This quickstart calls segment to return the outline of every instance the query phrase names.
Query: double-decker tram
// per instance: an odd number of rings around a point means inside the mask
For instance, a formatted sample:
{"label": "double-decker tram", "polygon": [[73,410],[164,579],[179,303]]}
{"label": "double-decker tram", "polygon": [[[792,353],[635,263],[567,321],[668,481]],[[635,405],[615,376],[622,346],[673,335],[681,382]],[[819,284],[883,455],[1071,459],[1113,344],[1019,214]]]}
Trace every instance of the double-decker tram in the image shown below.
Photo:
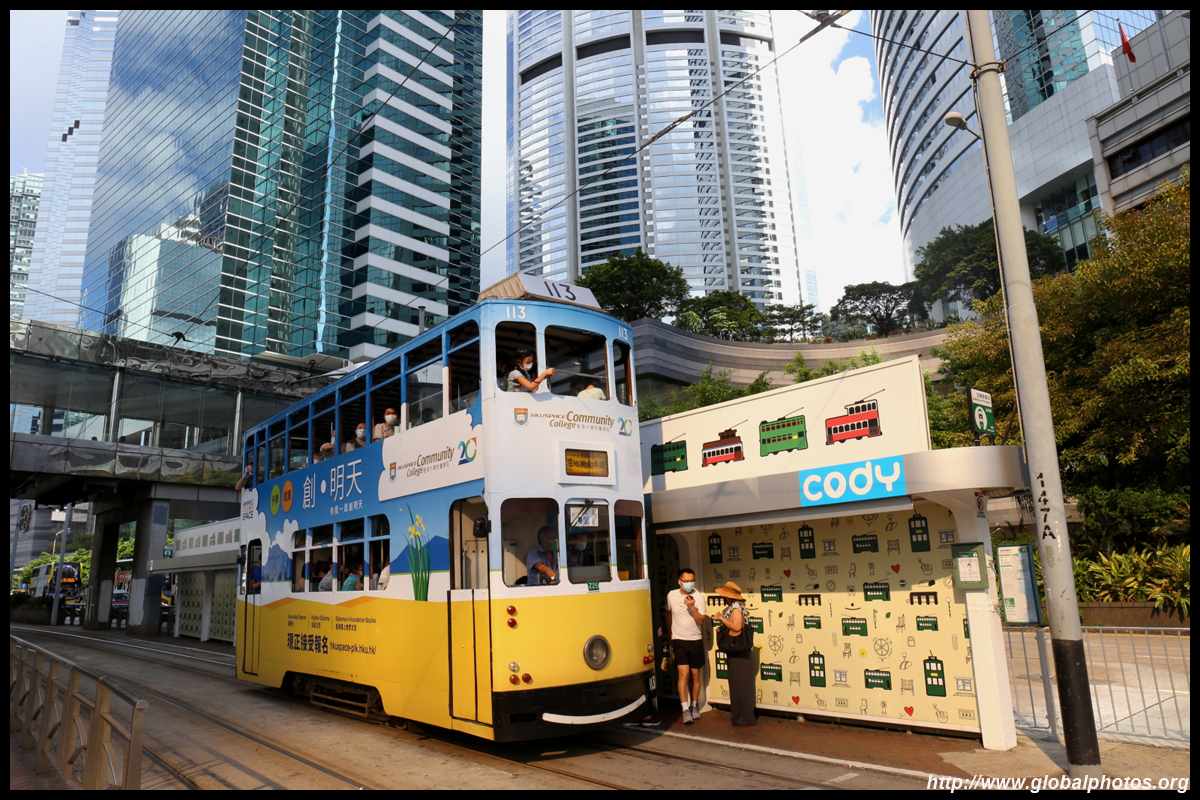
{"label": "double-decker tram", "polygon": [[878,401],[864,399],[845,406],[846,414],[826,419],[826,441],[827,445],[865,437],[874,437],[882,434],[880,427]]}
{"label": "double-decker tram", "polygon": [[[648,713],[653,680],[649,582],[645,573],[641,474],[629,326],[595,309],[529,298],[527,287],[480,303],[348,374],[245,434],[245,464],[254,468],[255,486],[243,490],[237,649],[238,678],[298,692],[318,704],[371,716],[399,717],[502,741],[566,734]],[[525,351],[533,353],[532,378],[556,370],[531,393],[509,376]],[[581,290],[556,283],[554,297]]]}

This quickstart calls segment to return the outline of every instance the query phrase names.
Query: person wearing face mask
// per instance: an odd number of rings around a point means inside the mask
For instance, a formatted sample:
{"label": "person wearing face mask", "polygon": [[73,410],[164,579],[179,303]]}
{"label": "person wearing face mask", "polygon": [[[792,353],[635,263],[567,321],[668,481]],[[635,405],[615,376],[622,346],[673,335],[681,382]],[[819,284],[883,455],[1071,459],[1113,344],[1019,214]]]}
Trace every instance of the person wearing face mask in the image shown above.
{"label": "person wearing face mask", "polygon": [[557,583],[557,573],[559,566],[557,547],[558,542],[556,530],[549,526],[543,526],[537,531],[538,547],[531,551],[526,559],[526,564],[528,576],[526,585],[545,585]]}
{"label": "person wearing face mask", "polygon": [[395,434],[395,426],[399,423],[399,418],[394,408],[387,408],[384,413],[384,421],[375,425],[372,432],[372,441],[377,441]]}
{"label": "person wearing face mask", "polygon": [[355,431],[356,438],[346,443],[343,451],[347,453],[355,449],[363,447],[367,444],[366,437],[366,426],[365,422],[359,422]]}
{"label": "person wearing face mask", "polygon": [[[703,611],[705,601],[704,596],[695,589],[695,572],[689,568],[682,568],[678,575],[679,590],[667,594],[666,626],[678,671],[678,691],[683,711],[683,724],[691,724],[700,717],[700,707],[701,671],[705,663],[704,643],[701,625],[707,621]],[[689,683],[692,691],[689,702]]]}
{"label": "person wearing face mask", "polygon": [[516,368],[509,372],[507,390],[511,392],[524,391],[532,393],[537,391],[541,383],[553,375],[555,371],[553,368],[548,368],[535,378],[531,375],[534,368],[534,359],[533,352],[527,348],[521,348],[517,351]]}

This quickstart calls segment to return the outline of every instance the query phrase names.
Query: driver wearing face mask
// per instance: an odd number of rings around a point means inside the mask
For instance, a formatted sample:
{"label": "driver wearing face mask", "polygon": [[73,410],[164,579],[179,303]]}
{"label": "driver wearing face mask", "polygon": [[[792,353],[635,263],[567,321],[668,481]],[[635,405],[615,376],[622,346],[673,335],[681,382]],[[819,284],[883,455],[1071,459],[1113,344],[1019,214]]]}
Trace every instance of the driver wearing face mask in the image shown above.
{"label": "driver wearing face mask", "polygon": [[394,408],[387,408],[384,413],[384,422],[374,425],[372,433],[372,441],[376,441],[394,435],[396,427],[399,422],[399,418]]}
{"label": "driver wearing face mask", "polygon": [[588,548],[588,538],[585,532],[573,531],[568,533],[567,556],[567,563],[568,567],[594,566],[585,562],[593,560],[586,551]]}

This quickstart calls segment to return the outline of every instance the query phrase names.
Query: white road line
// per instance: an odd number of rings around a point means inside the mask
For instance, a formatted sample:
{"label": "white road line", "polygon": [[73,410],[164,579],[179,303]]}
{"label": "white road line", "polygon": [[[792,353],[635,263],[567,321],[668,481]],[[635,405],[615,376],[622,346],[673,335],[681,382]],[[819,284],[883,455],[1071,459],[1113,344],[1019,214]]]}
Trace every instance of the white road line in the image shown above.
{"label": "white road line", "polygon": [[916,778],[926,781],[930,778],[944,778],[953,782],[954,778],[935,773],[883,766],[874,764],[807,754],[750,744],[714,739],[669,731],[663,731],[661,735],[688,740],[720,745],[746,750],[841,766],[847,768],[882,772]]}
{"label": "white road line", "polygon": [[824,781],[822,782],[829,784],[836,784],[858,777],[858,773],[848,772],[835,778]]}

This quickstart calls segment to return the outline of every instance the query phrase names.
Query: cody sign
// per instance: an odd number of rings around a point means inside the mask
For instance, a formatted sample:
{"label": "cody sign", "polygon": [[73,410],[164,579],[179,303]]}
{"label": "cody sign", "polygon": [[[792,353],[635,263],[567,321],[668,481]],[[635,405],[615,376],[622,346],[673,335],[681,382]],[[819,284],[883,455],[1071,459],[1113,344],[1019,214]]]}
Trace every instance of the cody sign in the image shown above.
{"label": "cody sign", "polygon": [[895,456],[802,471],[798,472],[801,495],[801,507],[808,507],[853,502],[870,499],[907,495],[902,457]]}

